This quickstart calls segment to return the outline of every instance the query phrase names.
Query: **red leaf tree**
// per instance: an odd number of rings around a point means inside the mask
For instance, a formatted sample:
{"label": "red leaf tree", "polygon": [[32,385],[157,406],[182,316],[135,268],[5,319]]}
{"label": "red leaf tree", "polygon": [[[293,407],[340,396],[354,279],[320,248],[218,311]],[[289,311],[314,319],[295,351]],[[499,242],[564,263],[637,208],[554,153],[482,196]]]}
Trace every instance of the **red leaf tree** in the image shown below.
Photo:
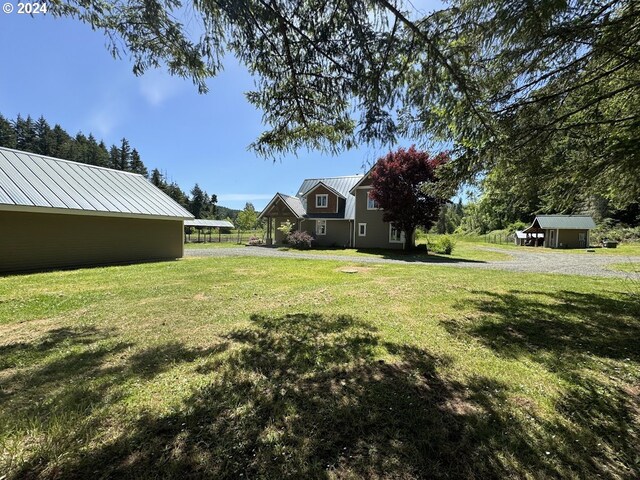
{"label": "red leaf tree", "polygon": [[432,156],[427,152],[417,150],[414,145],[407,149],[401,148],[394,152],[391,152],[378,160],[371,171],[372,187],[370,195],[384,211],[383,220],[391,223],[405,233],[405,250],[411,250],[414,246],[413,236],[416,228],[421,227],[428,229],[437,221],[439,210],[446,200],[427,192],[432,189],[424,188],[427,184],[437,182],[435,171],[437,167],[449,161],[448,153],[444,152]]}

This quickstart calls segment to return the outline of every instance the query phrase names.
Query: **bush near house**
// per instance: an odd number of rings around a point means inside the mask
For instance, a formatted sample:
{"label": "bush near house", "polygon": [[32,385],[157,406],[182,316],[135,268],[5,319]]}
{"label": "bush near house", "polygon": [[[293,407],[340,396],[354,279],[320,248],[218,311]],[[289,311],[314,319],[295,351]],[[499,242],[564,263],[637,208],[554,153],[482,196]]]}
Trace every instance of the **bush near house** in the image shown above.
{"label": "bush near house", "polygon": [[286,242],[290,247],[302,250],[311,249],[312,245],[315,240],[312,235],[305,231],[295,231],[286,236]]}
{"label": "bush near house", "polygon": [[248,241],[248,245],[253,246],[262,245],[262,243],[263,243],[261,238],[256,236],[251,236]]}
{"label": "bush near house", "polygon": [[437,235],[434,240],[434,236],[428,237],[426,241],[427,246],[428,250],[440,254],[451,255],[455,247],[456,243],[455,239],[451,236],[447,235]]}

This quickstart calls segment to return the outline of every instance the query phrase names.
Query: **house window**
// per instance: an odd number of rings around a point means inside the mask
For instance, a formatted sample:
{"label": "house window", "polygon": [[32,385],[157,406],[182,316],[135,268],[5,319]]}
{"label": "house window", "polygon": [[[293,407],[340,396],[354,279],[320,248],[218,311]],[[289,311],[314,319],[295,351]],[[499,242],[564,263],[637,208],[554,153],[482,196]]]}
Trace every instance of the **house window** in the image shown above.
{"label": "house window", "polygon": [[358,224],[359,228],[359,236],[363,237],[366,236],[367,224],[365,223],[360,223]]}
{"label": "house window", "polygon": [[317,194],[316,197],[316,207],[319,208],[327,208],[328,204],[328,194]]}
{"label": "house window", "polygon": [[378,203],[371,197],[371,193],[370,190],[367,194],[367,209],[370,210],[375,210],[379,209]]}
{"label": "house window", "polygon": [[389,241],[391,243],[403,243],[404,239],[404,234],[401,230],[396,228],[393,224],[390,224],[390,228]]}
{"label": "house window", "polygon": [[326,220],[316,220],[316,234],[319,235],[326,235]]}

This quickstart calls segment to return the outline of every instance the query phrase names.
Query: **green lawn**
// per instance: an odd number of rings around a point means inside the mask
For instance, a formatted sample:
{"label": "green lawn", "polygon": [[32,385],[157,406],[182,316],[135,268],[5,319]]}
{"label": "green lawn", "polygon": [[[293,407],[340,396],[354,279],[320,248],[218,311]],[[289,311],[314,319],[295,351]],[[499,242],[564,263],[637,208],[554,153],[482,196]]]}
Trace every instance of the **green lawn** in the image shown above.
{"label": "green lawn", "polygon": [[[438,254],[431,251],[427,254],[423,252],[405,253],[400,250],[372,249],[339,248],[323,247],[315,247],[309,250],[304,250],[304,253],[323,255],[378,258],[385,258],[431,262],[435,263],[440,262],[473,261],[483,262],[488,261],[506,261],[511,258],[510,255],[497,252],[489,251],[473,243],[463,242],[457,242],[451,255]],[[298,250],[287,247],[279,247],[279,250],[297,252]]]}
{"label": "green lawn", "polygon": [[624,263],[618,263],[609,265],[608,268],[612,269],[612,270],[628,272],[635,273],[640,273],[640,262],[628,262]]}
{"label": "green lawn", "polygon": [[619,279],[540,275],[422,265],[361,265],[319,260],[260,258],[190,258],[183,261],[0,277],[0,474],[11,478],[639,478],[640,474],[640,285]]}
{"label": "green lawn", "polygon": [[[517,246],[511,243],[505,244],[500,244],[486,243],[482,237],[475,237],[459,236],[457,241],[461,244],[481,246],[503,249],[506,251],[517,249],[523,251],[539,253],[564,253],[594,255],[632,256],[640,256],[640,242],[631,242],[619,244],[617,248],[610,248],[592,247],[589,249],[556,249],[537,247],[529,247]],[[595,250],[592,252],[587,250]]]}

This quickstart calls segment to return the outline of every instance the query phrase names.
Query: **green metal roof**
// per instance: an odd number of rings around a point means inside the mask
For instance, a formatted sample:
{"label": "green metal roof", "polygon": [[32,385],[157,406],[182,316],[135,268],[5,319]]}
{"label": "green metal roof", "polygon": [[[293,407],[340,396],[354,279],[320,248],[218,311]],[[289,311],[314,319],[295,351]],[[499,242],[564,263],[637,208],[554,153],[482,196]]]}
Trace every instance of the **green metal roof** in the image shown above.
{"label": "green metal roof", "polygon": [[580,230],[589,229],[594,229],[596,226],[594,221],[591,216],[585,215],[537,215],[533,223],[537,222],[541,229],[576,229]]}

